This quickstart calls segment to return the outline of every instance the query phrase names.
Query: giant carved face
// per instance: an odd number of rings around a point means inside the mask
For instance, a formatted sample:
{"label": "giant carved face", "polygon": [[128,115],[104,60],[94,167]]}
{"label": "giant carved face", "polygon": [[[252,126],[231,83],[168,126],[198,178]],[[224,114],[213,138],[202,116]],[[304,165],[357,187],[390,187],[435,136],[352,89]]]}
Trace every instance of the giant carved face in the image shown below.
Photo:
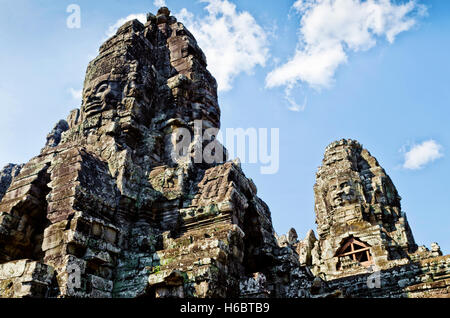
{"label": "giant carved face", "polygon": [[118,104],[122,98],[122,92],[121,85],[120,81],[114,80],[104,79],[106,80],[99,80],[86,87],[83,93],[83,100],[82,113],[84,113],[85,118],[97,114],[106,110],[112,109],[116,108]]}
{"label": "giant carved face", "polygon": [[333,207],[337,207],[352,203],[356,200],[357,196],[356,190],[355,186],[352,181],[348,180],[343,179],[337,180],[330,183],[329,188],[328,196],[327,197],[331,206]]}

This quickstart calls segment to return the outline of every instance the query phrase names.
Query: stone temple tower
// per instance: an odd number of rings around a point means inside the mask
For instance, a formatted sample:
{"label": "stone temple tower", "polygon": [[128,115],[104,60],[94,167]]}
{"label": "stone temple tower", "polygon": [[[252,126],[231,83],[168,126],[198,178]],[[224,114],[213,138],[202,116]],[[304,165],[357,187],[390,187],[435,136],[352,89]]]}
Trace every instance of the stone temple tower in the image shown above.
{"label": "stone temple tower", "polygon": [[[99,298],[162,298],[167,297],[244,298],[330,297],[370,295],[391,297],[447,295],[450,287],[450,256],[442,257],[437,244],[431,252],[425,250],[412,262],[415,244],[394,185],[375,159],[355,141],[344,140],[328,146],[315,188],[318,240],[311,230],[304,241],[299,241],[295,229],[280,237],[274,232],[270,208],[258,195],[255,183],[246,177],[238,161],[228,161],[223,145],[215,140],[214,132],[220,128],[220,113],[216,81],[207,69],[206,58],[193,35],[163,6],[155,16],[149,13],[145,25],[137,20],[127,22],[100,47],[99,54],[87,67],[81,107],[74,110],[51,131],[41,152],[23,165],[9,165],[0,171],[0,297]],[[402,276],[385,270],[386,289],[368,290],[359,274],[372,265],[385,269],[394,264],[402,267]],[[359,290],[350,290],[347,286],[359,286]]]}
{"label": "stone temple tower", "polygon": [[400,202],[401,198],[390,178],[374,157],[355,140],[342,140],[333,143],[326,148],[322,166],[318,170],[314,187],[315,201],[315,208],[318,238],[312,251],[313,270],[317,274],[321,273],[326,275],[327,279],[351,275],[366,271],[372,267],[384,268],[389,261],[408,258],[408,254],[414,252],[417,248],[405,214],[401,209]]}
{"label": "stone temple tower", "polygon": [[[88,66],[84,84],[82,105],[55,126],[41,152],[23,166],[8,166],[0,175],[0,297],[236,297],[243,296],[280,297],[308,295],[314,278],[308,269],[300,268],[298,259],[290,246],[278,246],[269,208],[257,195],[257,188],[251,179],[246,178],[237,161],[226,161],[224,147],[216,141],[212,131],[220,129],[220,110],[218,102],[216,81],[207,69],[206,58],[192,34],[163,6],[155,16],[149,13],[145,25],[137,20],[127,22],[100,47],[99,54]],[[186,141],[186,148],[176,147]],[[198,161],[198,149],[203,150]]]}

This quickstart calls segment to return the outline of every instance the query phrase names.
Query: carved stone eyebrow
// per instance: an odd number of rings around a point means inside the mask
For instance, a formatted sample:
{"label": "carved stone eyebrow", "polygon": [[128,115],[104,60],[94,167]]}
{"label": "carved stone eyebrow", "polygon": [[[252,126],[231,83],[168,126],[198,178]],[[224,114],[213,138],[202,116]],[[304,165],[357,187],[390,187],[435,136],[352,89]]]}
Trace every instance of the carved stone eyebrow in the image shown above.
{"label": "carved stone eyebrow", "polygon": [[107,80],[103,81],[96,85],[95,90],[97,90],[103,86],[104,85],[109,85],[109,81],[105,81]]}

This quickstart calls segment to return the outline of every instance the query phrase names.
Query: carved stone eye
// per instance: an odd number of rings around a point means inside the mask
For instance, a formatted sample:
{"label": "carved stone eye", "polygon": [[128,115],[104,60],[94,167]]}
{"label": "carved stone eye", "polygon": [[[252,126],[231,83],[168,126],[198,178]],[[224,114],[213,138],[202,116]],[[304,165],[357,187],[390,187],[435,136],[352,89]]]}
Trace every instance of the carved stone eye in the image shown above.
{"label": "carved stone eye", "polygon": [[98,87],[97,92],[98,93],[102,93],[108,88],[108,84],[102,84],[102,85]]}

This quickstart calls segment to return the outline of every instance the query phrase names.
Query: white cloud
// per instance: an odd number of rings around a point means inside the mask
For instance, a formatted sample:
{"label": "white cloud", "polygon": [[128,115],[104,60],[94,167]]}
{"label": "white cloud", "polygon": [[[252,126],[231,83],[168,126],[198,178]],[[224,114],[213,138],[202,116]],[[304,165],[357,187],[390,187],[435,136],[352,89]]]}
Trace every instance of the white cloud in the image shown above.
{"label": "white cloud", "polygon": [[[175,15],[180,22],[184,23],[189,30],[194,36],[207,58],[208,68],[217,81],[219,91],[226,91],[232,88],[233,79],[242,72],[251,73],[257,65],[265,66],[269,54],[267,33],[247,11],[241,12],[236,11],[236,5],[226,0],[200,0],[207,4],[205,8],[208,14],[204,17],[195,16],[185,8]],[[137,13],[120,19],[108,28],[107,34],[109,38],[115,34],[118,28],[128,21],[136,18],[143,23],[147,22],[145,13]],[[157,7],[165,6],[165,0],[155,0],[153,4]]]}
{"label": "white cloud", "polygon": [[392,44],[397,35],[412,28],[417,22],[418,17],[425,15],[427,9],[413,0],[400,4],[392,0],[297,0],[292,7],[301,15],[298,46],[295,53],[289,61],[269,73],[266,78],[266,86],[269,88],[286,85],[292,85],[298,82],[305,82],[315,89],[330,87],[333,82],[334,75],[339,65],[346,63],[348,59],[348,52],[365,51],[375,46],[379,37],[384,37]]}
{"label": "white cloud", "polygon": [[106,33],[107,37],[111,37],[114,36],[118,29],[120,27],[125,23],[131,20],[137,19],[144,24],[147,22],[146,14],[144,13],[139,13],[135,14],[131,14],[124,18],[122,18],[118,20],[114,24],[109,27]]}
{"label": "white cloud", "polygon": [[403,165],[405,169],[417,170],[423,168],[427,164],[434,161],[439,158],[443,157],[442,151],[442,146],[437,143],[433,140],[428,140],[418,145],[414,145],[411,150],[405,153],[405,161]]}
{"label": "white cloud", "polygon": [[305,95],[303,103],[300,105],[298,104],[291,94],[292,90],[295,87],[292,85],[288,85],[285,89],[285,98],[289,105],[288,109],[291,111],[296,112],[304,111],[306,107],[307,103],[307,98]]}
{"label": "white cloud", "polygon": [[179,21],[185,24],[194,36],[207,57],[208,63],[208,68],[216,79],[218,83],[219,91],[226,91],[232,88],[233,79],[242,72],[251,73],[257,65],[264,66],[269,56],[268,41],[268,37],[265,31],[247,11],[239,12],[236,9],[236,5],[226,0],[206,0],[207,5],[205,8],[208,14],[204,17],[196,17],[186,9],[182,9],[180,13],[176,14]]}
{"label": "white cloud", "polygon": [[82,99],[82,89],[78,90],[74,89],[75,88],[70,88],[69,91],[73,99],[80,100]]}
{"label": "white cloud", "polygon": [[158,8],[162,7],[166,7],[166,1],[164,0],[154,0],[153,5]]}

